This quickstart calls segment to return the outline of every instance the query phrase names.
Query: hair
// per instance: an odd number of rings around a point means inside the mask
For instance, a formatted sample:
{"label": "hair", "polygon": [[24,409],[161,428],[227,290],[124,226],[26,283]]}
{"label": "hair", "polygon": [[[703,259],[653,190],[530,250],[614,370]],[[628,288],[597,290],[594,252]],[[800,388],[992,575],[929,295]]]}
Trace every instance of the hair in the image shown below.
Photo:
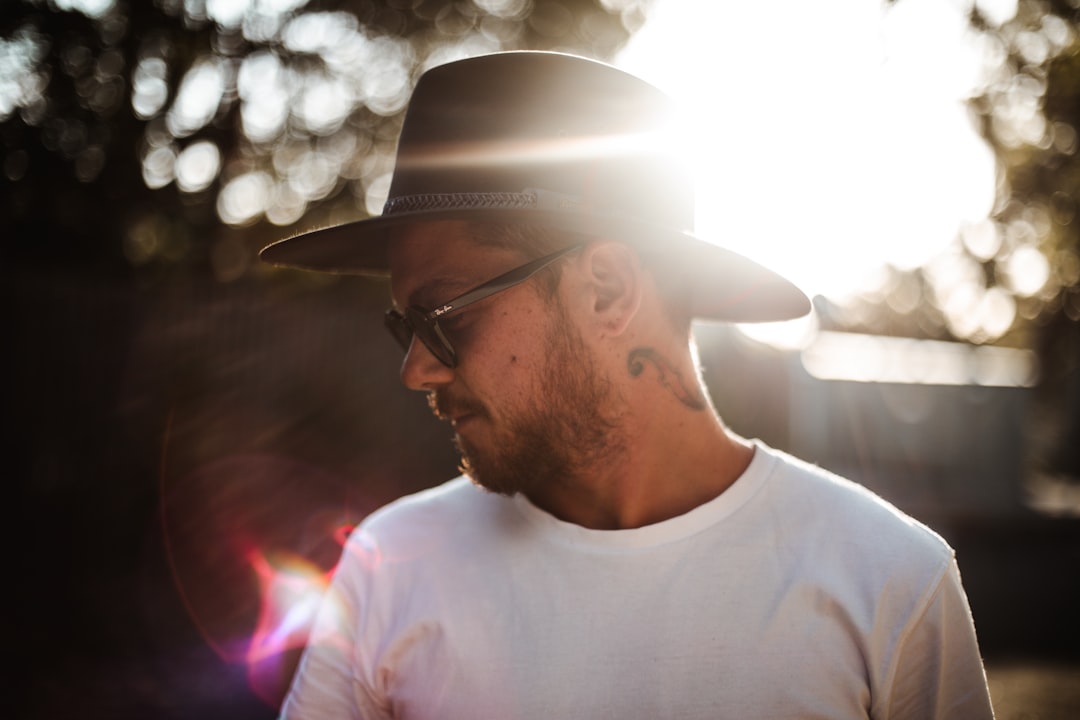
{"label": "hair", "polygon": [[[519,252],[523,260],[527,261],[550,254],[575,243],[575,239],[572,235],[548,226],[530,223],[493,223],[478,221],[468,222],[467,232],[480,246],[493,248],[513,250]],[[551,267],[543,269],[539,279],[549,298],[554,297],[558,288],[561,275]]]}
{"label": "hair", "polygon": [[[480,246],[516,250],[521,253],[523,260],[534,259],[557,251],[570,245],[588,242],[592,237],[536,223],[495,223],[479,221],[470,221],[467,228],[470,235]],[[678,269],[673,267],[657,253],[644,252],[632,244],[627,244],[635,251],[645,267],[655,279],[662,299],[664,312],[675,329],[688,332],[692,318],[690,310],[690,293]],[[553,267],[543,269],[540,280],[549,297],[554,297],[559,285],[561,273]]]}

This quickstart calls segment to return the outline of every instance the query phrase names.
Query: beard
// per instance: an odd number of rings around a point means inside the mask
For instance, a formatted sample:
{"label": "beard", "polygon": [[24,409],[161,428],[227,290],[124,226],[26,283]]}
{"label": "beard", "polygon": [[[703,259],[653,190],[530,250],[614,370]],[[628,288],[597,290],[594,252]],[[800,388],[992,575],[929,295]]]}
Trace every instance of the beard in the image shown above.
{"label": "beard", "polygon": [[[481,442],[472,442],[459,434],[454,437],[462,459],[460,470],[481,487],[503,495],[526,494],[557,484],[571,484],[574,478],[623,454],[624,444],[610,413],[616,408],[610,383],[601,377],[580,335],[569,321],[561,304],[556,299],[554,320],[545,342],[545,362],[536,379],[529,405],[507,413]],[[438,415],[444,415],[443,409],[449,406],[491,417],[480,404],[464,400],[457,401],[437,392],[430,400]]]}

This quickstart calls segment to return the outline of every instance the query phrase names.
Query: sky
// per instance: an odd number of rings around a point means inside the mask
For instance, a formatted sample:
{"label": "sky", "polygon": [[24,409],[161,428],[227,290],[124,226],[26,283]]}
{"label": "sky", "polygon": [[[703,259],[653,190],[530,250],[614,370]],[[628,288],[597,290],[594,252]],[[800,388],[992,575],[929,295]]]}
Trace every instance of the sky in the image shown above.
{"label": "sky", "polygon": [[[874,286],[883,262],[907,269],[924,263],[950,246],[962,226],[985,220],[993,205],[995,184],[994,157],[970,122],[964,102],[979,86],[983,63],[981,50],[965,19],[972,0],[903,0],[891,6],[871,0],[736,2],[701,3],[694,0],[656,0],[646,22],[614,62],[674,96],[695,123],[694,157],[699,159],[696,234],[743,253],[788,276],[809,294],[840,298]],[[982,0],[979,9],[1001,20],[1010,16],[1010,0]]]}

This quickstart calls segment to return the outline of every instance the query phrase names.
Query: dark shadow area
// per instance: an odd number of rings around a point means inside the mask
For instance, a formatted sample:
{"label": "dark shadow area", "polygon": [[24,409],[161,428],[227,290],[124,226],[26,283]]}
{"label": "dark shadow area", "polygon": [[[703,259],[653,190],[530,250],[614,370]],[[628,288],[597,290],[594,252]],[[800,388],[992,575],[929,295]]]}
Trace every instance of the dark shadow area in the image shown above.
{"label": "dark shadow area", "polygon": [[149,287],[74,274],[6,271],[2,301],[15,311],[6,409],[8,471],[19,495],[11,539],[21,590],[14,594],[13,630],[21,658],[15,669],[15,718],[93,717],[256,718],[273,716],[270,705],[287,680],[298,649],[286,654],[280,684],[249,678],[244,647],[253,632],[263,599],[252,557],[289,553],[329,571],[341,550],[333,534],[396,496],[433,484],[453,473],[456,463],[447,428],[431,417],[421,396],[410,396],[395,380],[398,352],[391,341],[361,328],[380,328],[384,288],[357,282],[306,287],[291,280],[228,286],[188,281]]}

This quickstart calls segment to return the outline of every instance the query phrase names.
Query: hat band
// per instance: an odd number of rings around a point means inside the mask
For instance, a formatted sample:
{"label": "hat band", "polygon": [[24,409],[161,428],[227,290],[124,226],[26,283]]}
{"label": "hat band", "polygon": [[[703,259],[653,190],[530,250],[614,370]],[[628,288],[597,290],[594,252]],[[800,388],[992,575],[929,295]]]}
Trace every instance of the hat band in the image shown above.
{"label": "hat band", "polygon": [[523,209],[574,210],[580,208],[582,203],[579,198],[550,191],[531,188],[527,188],[521,192],[479,192],[457,193],[433,193],[406,195],[387,199],[383,209],[383,216],[424,211],[454,209]]}

